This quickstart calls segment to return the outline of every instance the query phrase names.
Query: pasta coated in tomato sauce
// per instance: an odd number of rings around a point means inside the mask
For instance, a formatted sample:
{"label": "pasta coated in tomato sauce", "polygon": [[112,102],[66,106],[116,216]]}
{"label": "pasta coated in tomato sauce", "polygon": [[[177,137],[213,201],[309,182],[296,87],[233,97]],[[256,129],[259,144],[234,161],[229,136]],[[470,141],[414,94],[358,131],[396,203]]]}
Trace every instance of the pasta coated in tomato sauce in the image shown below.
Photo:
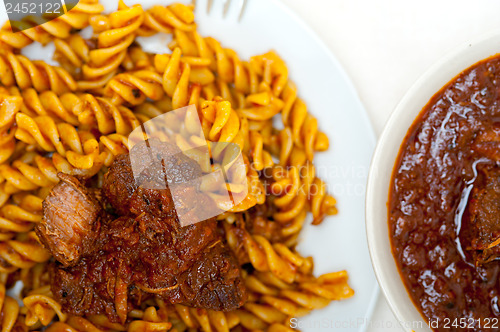
{"label": "pasta coated in tomato sauce", "polygon": [[[66,331],[235,331],[264,330],[273,332],[292,331],[290,321],[329,304],[353,296],[346,270],[314,276],[314,258],[301,256],[295,248],[300,233],[309,216],[314,224],[320,224],[326,216],[337,214],[336,199],[327,192],[325,183],[317,177],[314,162],[315,154],[328,149],[329,141],[290,80],[285,62],[274,50],[245,60],[214,38],[200,35],[196,29],[193,6],[176,3],[145,8],[141,5],[120,1],[115,12],[106,13],[98,0],[82,0],[67,13],[39,26],[28,20],[26,29],[15,33],[7,23],[0,30],[0,254],[0,310],[2,331],[44,330],[49,332]],[[110,293],[118,319],[110,319],[105,310],[94,307],[84,312],[68,311],[68,301],[76,298],[68,296],[67,289],[57,288],[58,279],[50,278],[50,266],[65,259],[53,256],[41,243],[35,231],[49,217],[42,212],[54,189],[63,187],[61,178],[82,181],[95,198],[105,182],[105,175],[113,163],[129,153],[128,137],[133,130],[153,118],[188,105],[197,106],[178,126],[185,129],[199,120],[205,136],[213,142],[231,143],[241,148],[244,165],[237,175],[248,180],[248,191],[243,201],[213,220],[210,225],[217,230],[217,238],[238,260],[239,284],[247,290],[248,298],[226,312],[211,306],[192,306],[157,296],[140,299],[135,305],[127,301],[126,292],[139,293],[119,278],[101,287],[102,294]],[[148,37],[158,33],[171,34],[172,41],[166,54],[154,54],[143,51],[136,37]],[[54,66],[22,55],[23,48],[33,43],[55,45],[54,59],[59,65]],[[6,292],[18,282],[22,282],[21,303]],[[90,38],[78,33],[85,28],[92,30]],[[159,290],[143,286],[143,292],[152,293]],[[282,130],[273,124],[277,120],[282,123]],[[228,186],[227,190],[238,190],[237,186]],[[45,239],[45,247],[52,245]],[[63,243],[57,249],[66,249]]]}

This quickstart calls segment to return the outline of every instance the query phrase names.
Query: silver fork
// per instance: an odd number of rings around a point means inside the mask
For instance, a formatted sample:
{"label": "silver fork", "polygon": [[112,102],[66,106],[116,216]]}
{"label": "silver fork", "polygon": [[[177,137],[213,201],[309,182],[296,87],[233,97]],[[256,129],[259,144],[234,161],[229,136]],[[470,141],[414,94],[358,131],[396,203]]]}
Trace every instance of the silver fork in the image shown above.
{"label": "silver fork", "polygon": [[[223,0],[223,18],[225,18],[229,10],[232,0]],[[246,8],[247,2],[249,0],[240,0],[241,4],[239,14],[238,21],[241,21],[242,17]],[[208,15],[213,5],[214,0],[207,0],[207,13]]]}

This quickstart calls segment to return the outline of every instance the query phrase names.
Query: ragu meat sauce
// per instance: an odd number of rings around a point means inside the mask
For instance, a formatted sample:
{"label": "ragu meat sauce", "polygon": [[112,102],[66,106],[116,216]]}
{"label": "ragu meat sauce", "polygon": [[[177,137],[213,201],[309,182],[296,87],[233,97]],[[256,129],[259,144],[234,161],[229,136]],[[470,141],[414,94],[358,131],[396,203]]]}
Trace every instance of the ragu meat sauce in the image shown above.
{"label": "ragu meat sauce", "polygon": [[247,295],[239,263],[227,245],[217,226],[217,220],[213,218],[183,227],[180,226],[173,200],[169,189],[148,189],[139,184],[156,182],[167,175],[153,166],[150,155],[158,156],[170,173],[176,175],[173,181],[186,185],[176,206],[194,199],[200,203],[190,210],[194,216],[208,205],[206,197],[188,180],[200,178],[201,168],[197,163],[181,153],[177,146],[155,140],[149,140],[133,147],[130,152],[144,161],[144,169],[139,175],[139,181],[135,181],[129,153],[117,156],[104,177],[102,189],[88,188],[75,177],[60,173],[61,182],[53,188],[43,204],[44,218],[36,227],[36,232],[44,245],[57,260],[48,265],[52,292],[65,311],[74,315],[106,314],[111,321],[125,323],[131,310],[140,308],[147,299],[157,297],[174,304],[182,304],[193,307],[223,311],[235,310],[246,302]]}
{"label": "ragu meat sauce", "polygon": [[465,330],[484,331],[500,330],[499,278],[500,264],[500,56],[495,56],[477,63],[460,74],[438,92],[424,108],[409,130],[400,150],[392,177],[388,204],[389,228],[393,254],[397,262],[401,276],[413,301],[435,331]]}

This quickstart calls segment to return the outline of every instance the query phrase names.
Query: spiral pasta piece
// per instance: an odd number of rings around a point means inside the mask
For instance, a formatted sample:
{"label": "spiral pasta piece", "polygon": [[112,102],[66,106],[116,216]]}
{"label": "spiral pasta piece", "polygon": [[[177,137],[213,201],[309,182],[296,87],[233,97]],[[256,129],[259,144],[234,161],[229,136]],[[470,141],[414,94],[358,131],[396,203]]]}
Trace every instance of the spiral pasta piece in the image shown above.
{"label": "spiral pasta piece", "polygon": [[78,325],[78,328],[74,328],[73,326],[66,323],[60,322],[55,322],[49,326],[45,331],[50,332],[103,332],[104,330],[99,329],[96,327],[92,325],[81,325],[83,324]]}
{"label": "spiral pasta piece", "polygon": [[243,158],[245,162],[246,170],[246,174],[248,186],[248,194],[242,202],[228,210],[228,212],[242,212],[247,210],[257,205],[262,204],[266,201],[266,191],[257,171],[251,166],[247,158],[244,156]]}
{"label": "spiral pasta piece", "polygon": [[133,42],[136,36],[136,32],[140,27],[144,19],[144,11],[140,5],[136,5],[132,7],[127,6],[120,0],[117,11],[105,18],[99,17],[97,18],[105,21],[98,24],[109,26],[108,30],[100,32],[97,38],[97,48],[89,51],[89,62],[82,66],[82,75],[84,80],[78,82],[78,86],[80,90],[87,90],[102,87],[110,77],[109,75],[113,75],[124,60],[127,53],[127,49]]}
{"label": "spiral pasta piece", "polygon": [[[218,87],[212,87],[220,91],[217,94],[230,101],[239,108],[244,108],[246,95],[257,93],[259,89],[259,79],[256,72],[249,62],[245,62],[240,60],[236,52],[230,49],[223,48],[217,40],[213,38],[202,38],[196,31],[188,32],[180,30],[175,30],[173,42],[169,45],[171,49],[179,48],[185,58],[200,59],[195,62],[189,64],[193,67],[196,67],[191,74],[191,80],[205,85],[214,82],[214,76],[209,74],[208,69],[216,73],[219,78]],[[234,88],[227,86],[228,83],[232,84]]]}
{"label": "spiral pasta piece", "polygon": [[104,166],[110,166],[116,156],[122,154],[129,152],[128,141],[128,137],[118,134],[112,134],[108,135],[104,135],[100,137],[100,148],[107,156],[104,162]]}
{"label": "spiral pasta piece", "polygon": [[[172,323],[172,328],[178,331],[185,331],[192,329],[209,332],[211,331],[224,332],[229,331],[240,324],[238,316],[233,312],[229,312],[225,313],[217,311],[201,309],[195,309],[180,305],[173,305],[173,308],[167,306],[161,301],[157,300],[160,309],[158,311],[158,319],[167,320]],[[144,313],[144,317],[141,319],[146,319],[147,311],[153,308],[149,307]]]}
{"label": "spiral pasta piece", "polygon": [[4,96],[3,91],[0,91],[0,164],[4,163],[11,157],[15,150],[16,141],[14,137],[15,131],[13,127],[15,120],[16,115],[21,108],[22,104],[22,98],[15,96]]}
{"label": "spiral pasta piece", "polygon": [[31,117],[42,116],[49,116],[55,119],[53,121],[61,122],[65,122],[74,126],[79,124],[78,120],[73,110],[76,106],[77,108],[81,102],[78,95],[71,93],[65,93],[58,96],[52,91],[45,91],[39,94],[34,88],[29,88],[22,91],[12,91],[23,98],[23,104],[21,108],[21,113],[25,114]]}
{"label": "spiral pasta piece", "polygon": [[134,114],[140,119],[151,119],[166,113],[174,109],[172,105],[172,101],[170,97],[164,96],[163,98],[157,101],[152,101],[154,102],[149,101],[141,104],[133,108]]}
{"label": "spiral pasta piece", "polygon": [[60,303],[53,299],[52,294],[46,287],[42,287],[33,291],[23,298],[24,307],[20,310],[25,314],[25,324],[28,326],[36,326],[36,324],[41,324],[42,326],[46,326],[50,324],[56,315],[60,322],[65,322],[67,318],[66,314],[62,312],[62,308]]}
{"label": "spiral pasta piece", "polygon": [[77,87],[74,78],[63,68],[51,66],[42,61],[37,60],[33,61],[22,55],[17,55],[10,52],[0,54],[0,70],[2,74],[0,81],[4,87],[10,87],[16,85],[21,89],[27,89],[32,87],[39,92],[50,90],[59,95],[69,91],[75,91]]}
{"label": "spiral pasta piece", "polygon": [[107,134],[116,133],[122,135],[127,135],[141,123],[136,115],[129,109],[123,106],[117,106],[112,103],[112,101],[106,98],[96,97],[90,94],[87,94],[81,97],[81,103],[74,110],[80,124],[85,128],[95,128],[102,134]]}
{"label": "spiral pasta piece", "polygon": [[[241,202],[235,206],[225,206],[220,196],[212,194],[209,194],[223,211],[235,212],[244,211],[258,204],[264,203],[265,199],[265,191],[256,169],[250,163],[246,155],[244,153],[246,144],[245,140],[247,129],[247,123],[246,119],[240,120],[237,114],[232,108],[229,102],[219,97],[215,97],[212,101],[203,101],[201,108],[201,124],[204,135],[209,141],[216,143],[211,150],[211,155],[216,164],[214,166],[217,170],[230,162],[227,160],[234,160],[241,154],[245,165],[244,169],[241,164],[235,164],[227,169],[227,177],[230,182],[221,189],[221,192],[230,192],[232,197],[240,197],[246,188],[247,193]],[[213,192],[214,187],[209,183],[202,183],[201,188],[208,192]],[[195,117],[198,115],[193,111],[190,116]],[[186,118],[186,125],[189,129],[189,122]],[[186,150],[190,147],[181,147],[181,149]]]}
{"label": "spiral pasta piece", "polygon": [[311,207],[311,211],[313,216],[313,224],[315,225],[320,224],[327,215],[335,215],[338,211],[336,205],[336,200],[333,196],[329,195],[326,191],[326,186],[324,182],[320,179],[316,177],[310,190],[310,194],[309,198]]}
{"label": "spiral pasta piece", "polygon": [[292,284],[287,284],[278,279],[270,272],[257,272],[253,275],[249,276],[247,280],[247,286],[253,293],[257,303],[249,303],[244,307],[265,322],[269,324],[281,323],[292,317],[301,317],[308,314],[312,310],[319,309],[326,306],[332,301],[337,301],[351,297],[354,293],[347,283],[347,274],[344,270],[339,272],[329,273],[316,278],[312,276],[299,274],[297,280]]}
{"label": "spiral pasta piece", "polygon": [[126,331],[126,326],[121,324],[112,322],[104,315],[90,315],[86,317],[86,319],[96,326],[104,330]]}
{"label": "spiral pasta piece", "polygon": [[290,233],[291,230],[299,231],[306,216],[303,213],[303,209],[309,208],[313,217],[313,224],[318,224],[323,220],[326,215],[332,215],[337,213],[336,202],[334,198],[326,193],[326,184],[316,176],[314,165],[309,162],[300,167],[292,166],[285,169],[280,166],[272,168],[272,174],[274,181],[271,186],[271,192],[278,197],[273,202],[278,211],[273,214],[273,219],[283,224],[287,224],[286,232]]}
{"label": "spiral pasta piece", "polygon": [[34,223],[41,221],[42,217],[42,198],[36,195],[30,194],[22,194],[18,195],[14,195],[12,201],[0,208],[0,240],[5,241],[10,240],[14,237],[16,233],[21,233],[30,231],[32,228]]}
{"label": "spiral pasta piece", "polygon": [[[237,114],[232,108],[230,103],[217,96],[211,101],[204,101],[201,106],[202,120],[201,124],[204,131],[205,136],[209,140],[213,142],[230,143],[234,143],[239,146],[242,151],[245,145],[243,134],[241,131],[241,126],[240,119]],[[216,156],[222,152],[217,150],[211,152]],[[225,145],[219,145],[221,149]]]}
{"label": "spiral pasta piece", "polygon": [[181,61],[181,49],[175,48],[171,56],[161,55],[155,56],[155,67],[158,72],[162,74],[162,83],[163,89],[167,95],[172,98],[172,107],[175,109],[186,106],[190,100],[190,95],[192,92],[192,88],[189,84],[191,68],[189,64]]}
{"label": "spiral pasta piece", "polygon": [[6,295],[6,289],[4,283],[0,283],[0,309],[2,318],[1,319],[1,332],[8,332],[12,331],[15,324],[18,318],[19,312],[19,305],[16,300],[11,297]]}
{"label": "spiral pasta piece", "polygon": [[152,100],[158,100],[162,98],[164,93],[161,86],[162,82],[160,75],[153,71],[143,70],[115,75],[107,84],[105,94],[110,97],[113,103],[119,105],[125,102],[131,105],[138,105],[143,103],[148,98]]}
{"label": "spiral pasta piece", "polygon": [[24,191],[31,191],[43,187],[50,187],[56,182],[52,176],[51,172],[46,172],[39,163],[41,161],[38,154],[34,152],[29,152],[24,154],[21,158],[15,160],[10,164],[5,163],[0,166],[0,174],[5,184],[3,187],[4,192],[11,194]]}
{"label": "spiral pasta piece", "polygon": [[[34,118],[19,112],[16,116],[17,129],[15,135],[17,139],[26,143],[34,145],[43,150],[49,152],[56,152],[70,160],[74,160],[88,151],[96,151],[95,147],[98,143],[94,136],[89,132],[78,130],[70,124],[65,122],[56,123],[51,116],[39,116]],[[82,168],[88,168],[92,166],[91,164],[87,167]]]}
{"label": "spiral pasta piece", "polygon": [[33,291],[37,289],[42,289],[42,287],[50,288],[50,277],[49,273],[47,269],[49,262],[45,262],[41,263],[38,263],[30,268],[24,269],[19,270],[19,280],[23,283],[23,287],[22,291],[20,295],[26,295]]}
{"label": "spiral pasta piece", "polygon": [[193,31],[196,27],[194,20],[193,6],[188,6],[178,3],[165,6],[156,5],[145,11],[144,20],[142,26],[138,31],[138,35],[145,36],[149,36],[159,32],[169,34],[173,33],[174,29],[178,29],[184,31]]}
{"label": "spiral pasta piece", "polygon": [[154,70],[154,55],[146,52],[140,47],[132,46],[127,49],[127,54],[122,64],[123,69],[128,72],[142,70]]}
{"label": "spiral pasta piece", "polygon": [[77,154],[75,153],[64,157],[56,153],[53,154],[51,159],[44,157],[37,158],[37,166],[45,173],[51,173],[51,176],[60,172],[86,178],[89,178],[97,174],[109,157],[106,152],[99,152],[99,144],[95,142],[92,144],[86,145],[84,151],[84,155]]}
{"label": "spiral pasta piece", "polygon": [[244,246],[250,261],[257,271],[270,271],[278,278],[287,283],[291,283],[296,279],[297,268],[303,264],[303,259],[297,255],[293,253],[285,246],[277,244],[273,245],[265,238],[259,235],[251,236],[246,232],[244,238]]}
{"label": "spiral pasta piece", "polygon": [[84,40],[82,36],[78,34],[74,34],[65,39],[55,39],[54,42],[55,47],[54,58],[60,65],[74,76],[80,76],[81,72],[81,68],[84,63],[88,63],[90,60],[90,49],[88,41]]}
{"label": "spiral pasta piece", "polygon": [[280,152],[280,164],[285,165],[302,165],[307,160],[312,162],[315,151],[324,151],[328,149],[329,145],[328,139],[325,134],[318,130],[317,120],[308,113],[307,108],[303,101],[297,98],[295,85],[289,82],[285,87],[283,93],[285,104],[282,114],[282,120],[285,127],[281,132],[279,137],[281,145],[287,147]]}
{"label": "spiral pasta piece", "polygon": [[52,256],[39,244],[38,239],[34,233],[35,232],[30,232],[25,236],[20,236],[18,240],[16,238],[9,240],[0,242],[0,256],[2,263],[0,266],[0,272],[7,273],[11,273],[19,269],[25,269],[30,268],[39,263],[45,262]]}
{"label": "spiral pasta piece", "polygon": [[[172,326],[168,314],[164,309],[160,308],[158,310],[156,306],[148,306],[145,310],[141,311],[139,310],[135,310],[129,313],[129,317],[132,317],[136,319],[129,324],[126,331],[136,332],[137,331],[165,331],[169,330]],[[164,306],[164,302],[160,304]]]}
{"label": "spiral pasta piece", "polygon": [[226,332],[236,330],[243,328],[253,330],[292,331],[281,322],[287,318],[286,315],[275,309],[272,306],[251,301],[246,304],[243,308],[230,312],[225,313],[209,310],[189,308],[181,305],[175,305],[175,309],[174,313],[169,314],[169,319],[172,323],[173,328],[177,331],[183,331],[194,330],[208,332],[214,331],[221,332]]}
{"label": "spiral pasta piece", "polygon": [[298,167],[292,167],[285,170],[278,167],[273,169],[273,176],[275,181],[272,185],[271,190],[279,196],[272,203],[278,208],[278,212],[273,214],[273,219],[284,224],[291,221],[295,218],[300,215],[306,204],[310,188],[310,184],[303,180],[300,175],[300,171]]}
{"label": "spiral pasta piece", "polygon": [[19,112],[16,117],[18,128],[15,135],[19,140],[37,147],[48,152],[57,152],[52,155],[53,162],[63,157],[72,167],[87,170],[93,168],[95,163],[102,163],[105,157],[104,155],[100,154],[98,140],[89,132],[79,130],[67,123],[55,123],[51,117],[47,116],[43,116],[32,118]]}
{"label": "spiral pasta piece", "polygon": [[21,192],[33,191],[42,188],[50,188],[59,181],[57,174],[59,172],[87,178],[94,176],[100,170],[108,156],[106,152],[99,152],[99,144],[89,146],[90,150],[84,150],[85,154],[81,155],[75,153],[72,156],[64,157],[57,153],[53,153],[51,157],[46,157],[34,152],[25,153],[21,158],[15,160],[10,164],[4,164],[0,165],[0,174],[3,181],[2,185],[3,191],[9,195]]}

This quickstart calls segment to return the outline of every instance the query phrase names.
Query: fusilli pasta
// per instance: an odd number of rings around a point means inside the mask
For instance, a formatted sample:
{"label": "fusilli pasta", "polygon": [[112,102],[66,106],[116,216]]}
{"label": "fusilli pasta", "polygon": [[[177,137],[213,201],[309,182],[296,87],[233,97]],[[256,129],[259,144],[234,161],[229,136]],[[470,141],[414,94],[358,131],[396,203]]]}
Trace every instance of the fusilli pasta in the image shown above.
{"label": "fusilli pasta", "polygon": [[[7,24],[0,31],[0,146],[0,303],[2,332],[41,329],[51,332],[75,331],[231,331],[264,330],[274,332],[291,332],[290,320],[354,295],[344,271],[313,276],[313,258],[301,256],[295,249],[298,236],[310,214],[314,224],[319,224],[325,216],[337,213],[335,199],[327,193],[326,184],[317,177],[313,162],[315,152],[328,150],[329,142],[290,80],[285,62],[273,51],[242,61],[234,50],[224,47],[213,37],[202,37],[197,31],[192,5],[174,4],[143,9],[140,5],[128,6],[121,0],[115,13],[103,14],[103,6],[96,0],[82,0],[69,13],[37,27],[35,21],[24,21],[28,29],[14,33]],[[205,173],[222,168],[229,158],[241,157],[245,167],[228,167],[226,184],[204,179],[200,186],[225,212],[217,217],[227,243],[243,267],[242,273],[250,295],[246,305],[234,311],[227,312],[199,309],[168,303],[159,298],[149,298],[128,313],[126,308],[120,312],[124,324],[112,322],[104,315],[73,316],[66,314],[51,292],[47,265],[51,257],[41,245],[32,229],[42,218],[42,202],[59,179],[58,172],[70,174],[102,186],[103,176],[116,156],[129,151],[129,135],[137,128],[151,119],[188,105],[194,105],[178,123],[181,132],[193,134],[199,124],[210,145],[210,161],[195,158]],[[55,44],[54,59],[60,63],[61,68],[30,60],[18,51],[33,42]],[[171,54],[150,54],[135,43],[137,36],[150,36],[157,33],[172,34]],[[8,280],[23,281],[21,308],[13,297],[5,296]],[[188,135],[184,137],[176,136],[175,143],[184,151],[192,150],[201,143]],[[245,193],[239,205],[231,206],[221,198],[224,191],[229,191],[232,197]],[[89,26],[93,29],[93,36],[87,39],[76,32]],[[281,130],[274,125],[281,119]]]}

